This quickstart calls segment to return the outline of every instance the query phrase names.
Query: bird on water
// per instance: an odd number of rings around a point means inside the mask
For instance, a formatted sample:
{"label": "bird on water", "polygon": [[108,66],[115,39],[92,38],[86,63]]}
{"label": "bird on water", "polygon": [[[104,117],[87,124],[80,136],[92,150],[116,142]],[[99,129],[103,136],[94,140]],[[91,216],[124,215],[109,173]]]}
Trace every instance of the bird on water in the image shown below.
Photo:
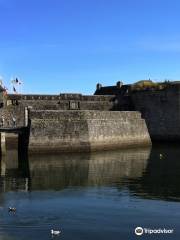
{"label": "bird on water", "polygon": [[54,236],[56,236],[60,235],[61,231],[59,230],[51,230],[51,234]]}
{"label": "bird on water", "polygon": [[8,210],[10,212],[14,212],[15,213],[16,212],[16,208],[14,207],[9,207]]}

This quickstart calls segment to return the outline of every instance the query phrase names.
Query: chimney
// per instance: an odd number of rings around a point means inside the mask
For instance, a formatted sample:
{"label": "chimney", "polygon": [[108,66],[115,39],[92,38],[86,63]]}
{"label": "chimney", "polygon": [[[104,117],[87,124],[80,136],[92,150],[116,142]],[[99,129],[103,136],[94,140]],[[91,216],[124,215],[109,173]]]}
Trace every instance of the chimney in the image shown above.
{"label": "chimney", "polygon": [[117,88],[121,88],[123,84],[123,82],[119,81],[116,83]]}
{"label": "chimney", "polygon": [[96,86],[96,90],[100,90],[102,86],[102,84],[98,83]]}

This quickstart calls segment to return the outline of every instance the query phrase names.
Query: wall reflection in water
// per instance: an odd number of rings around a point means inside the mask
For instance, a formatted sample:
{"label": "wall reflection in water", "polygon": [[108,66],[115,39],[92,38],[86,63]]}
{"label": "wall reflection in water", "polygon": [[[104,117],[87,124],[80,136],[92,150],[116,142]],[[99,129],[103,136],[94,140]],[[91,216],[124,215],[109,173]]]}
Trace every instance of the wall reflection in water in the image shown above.
{"label": "wall reflection in water", "polygon": [[[153,149],[131,149],[115,151],[108,151],[93,153],[70,154],[50,155],[30,155],[28,158],[18,157],[16,147],[9,149],[6,156],[1,157],[1,167],[0,190],[1,192],[8,191],[16,191],[21,190],[25,191],[46,190],[59,190],[73,186],[113,186],[120,190],[124,187],[127,187],[133,195],[150,198],[156,198],[178,200],[180,196],[180,151],[177,146],[173,145],[174,146],[158,145],[160,146],[154,146]],[[161,159],[158,154],[163,154]]]}
{"label": "wall reflection in water", "polygon": [[0,167],[0,174],[1,172],[0,181],[0,190],[1,192],[18,190],[23,190],[28,191],[29,187],[29,163],[27,158],[25,158],[19,154],[18,153],[18,136],[10,133],[6,140],[7,148],[6,155],[1,156]]}
{"label": "wall reflection in water", "polygon": [[180,149],[178,143],[171,144],[156,144],[152,149],[146,170],[143,174],[141,178],[136,179],[133,183],[128,182],[128,188],[136,195],[146,198],[156,199],[159,198],[165,200],[180,201]]}
{"label": "wall reflection in water", "polygon": [[60,155],[52,156],[54,155],[46,156],[48,155],[40,156],[38,155],[29,157],[29,161],[31,181],[31,187],[33,190],[44,189],[58,189],[65,188],[69,186],[106,186],[110,184],[119,184],[123,179],[128,178],[134,178],[141,177],[143,172],[146,167],[147,161],[150,151],[149,149],[143,149],[139,150],[128,150],[108,152],[100,152],[89,154],[68,154]]}
{"label": "wall reflection in water", "polygon": [[117,151],[108,151],[92,153],[82,153],[76,154],[74,153],[54,155],[29,155],[28,158],[19,158],[16,149],[12,148],[8,150],[7,155],[1,157],[1,191],[22,190],[45,190],[52,189],[57,190],[72,186],[104,186],[114,184],[120,184],[124,179],[133,178],[135,179],[141,177],[147,165],[147,160],[149,157],[150,149],[133,149]]}

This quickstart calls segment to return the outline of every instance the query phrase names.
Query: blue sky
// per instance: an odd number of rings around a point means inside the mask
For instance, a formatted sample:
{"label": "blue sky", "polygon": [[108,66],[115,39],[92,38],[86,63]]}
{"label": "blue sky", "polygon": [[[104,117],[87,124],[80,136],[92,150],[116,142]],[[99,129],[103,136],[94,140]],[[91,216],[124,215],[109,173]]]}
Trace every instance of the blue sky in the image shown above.
{"label": "blue sky", "polygon": [[23,81],[22,91],[26,93],[47,93],[76,92],[86,94],[93,94],[96,84],[98,81],[104,85],[113,85],[116,81],[121,80],[126,83],[130,83],[138,80],[151,78],[157,81],[167,79],[178,80],[180,77],[180,2],[175,0],[58,0],[0,0],[0,74],[3,78],[6,85],[10,88],[10,79],[14,76],[19,76]]}

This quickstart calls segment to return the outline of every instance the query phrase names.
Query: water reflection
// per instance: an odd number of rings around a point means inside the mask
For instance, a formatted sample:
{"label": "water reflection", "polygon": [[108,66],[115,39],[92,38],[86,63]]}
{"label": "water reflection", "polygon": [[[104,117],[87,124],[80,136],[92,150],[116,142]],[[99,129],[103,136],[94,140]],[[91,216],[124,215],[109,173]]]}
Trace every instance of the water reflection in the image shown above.
{"label": "water reflection", "polygon": [[[152,150],[148,149],[136,149],[107,152],[100,152],[89,154],[75,154],[47,155],[31,155],[24,159],[17,155],[16,148],[11,146],[11,150],[1,160],[0,195],[0,239],[26,240],[39,239],[50,239],[50,229],[63,229],[61,239],[77,240],[90,239],[102,239],[106,240],[123,239],[135,239],[134,230],[136,226],[163,228],[171,228],[175,229],[175,234],[166,239],[178,239],[179,233],[179,220],[180,216],[179,204],[173,200],[179,200],[180,194],[179,184],[180,174],[180,151],[176,145],[168,146],[164,145],[154,146]],[[7,210],[9,206],[13,206],[17,208],[17,214],[10,214]],[[159,199],[168,199],[174,202],[159,201]],[[158,235],[158,239],[165,239],[164,235]],[[159,158],[159,154],[163,154],[163,158]]]}
{"label": "water reflection", "polygon": [[[135,194],[142,197],[154,199],[158,198],[166,200],[180,201],[180,153],[179,144],[158,144],[152,148],[149,161],[148,162],[146,170],[143,174],[141,178],[137,178],[136,181],[131,182],[127,183],[130,190]],[[161,153],[162,157],[159,157]]]}
{"label": "water reflection", "polygon": [[29,157],[29,161],[31,180],[31,186],[32,190],[45,189],[56,189],[56,190],[68,187],[69,186],[106,186],[110,184],[118,184],[125,178],[136,178],[141,176],[146,166],[150,151],[149,149],[134,150],[127,150],[111,152],[103,152],[88,154],[71,154],[48,156],[47,155],[41,156],[38,155]]}
{"label": "water reflection", "polygon": [[[1,190],[5,191],[16,190],[52,190],[50,189],[58,190],[72,186],[104,186],[114,184],[119,184],[124,179],[141,177],[146,167],[148,158],[150,153],[150,149],[133,149],[108,152],[101,152],[89,154],[86,153],[76,154],[46,155],[29,155],[28,160],[28,164],[22,164],[22,161],[27,161],[26,158],[20,161],[17,156],[14,148],[11,152],[1,159]],[[29,167],[29,170],[23,169],[24,166]],[[24,176],[24,172],[28,172],[28,176]]]}
{"label": "water reflection", "polygon": [[[17,191],[54,190],[60,190],[70,187],[81,186],[113,186],[120,190],[125,187],[128,188],[132,195],[134,195],[145,198],[159,198],[169,200],[180,200],[180,151],[177,145],[168,146],[166,145],[161,145],[153,146],[152,150],[150,149],[133,149],[92,153],[71,154],[51,155],[31,155],[26,159],[19,158],[17,152],[15,145],[11,145],[11,149],[9,149],[6,156],[1,157],[1,167],[0,192]],[[162,154],[163,158],[158,157]]]}

